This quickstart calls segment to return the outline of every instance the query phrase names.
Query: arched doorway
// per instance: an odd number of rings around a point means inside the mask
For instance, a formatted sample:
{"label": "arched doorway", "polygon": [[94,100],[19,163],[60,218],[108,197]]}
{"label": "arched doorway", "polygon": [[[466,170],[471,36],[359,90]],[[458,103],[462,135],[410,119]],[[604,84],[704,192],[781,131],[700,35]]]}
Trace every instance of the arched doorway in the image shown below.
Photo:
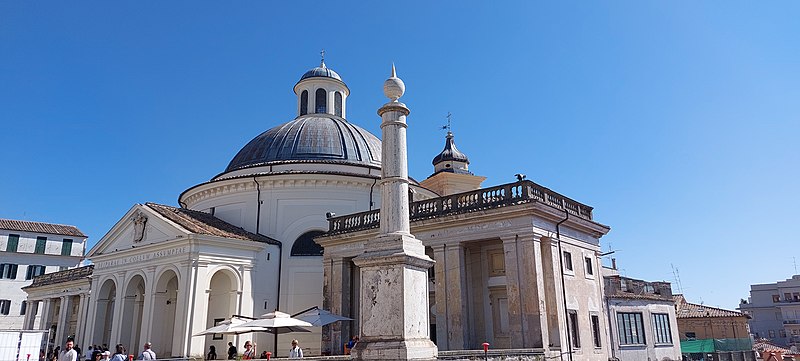
{"label": "arched doorway", "polygon": [[138,350],[140,346],[141,322],[142,324],[143,311],[145,292],[145,281],[141,275],[135,275],[128,283],[125,289],[122,300],[122,315],[120,341],[129,350]]}
{"label": "arched doorway", "polygon": [[[210,280],[209,287],[207,322],[206,328],[212,327],[224,320],[231,318],[236,312],[238,284],[237,277],[229,270],[224,269],[215,272]],[[234,340],[234,336],[208,335],[206,338],[205,350],[209,350],[209,346],[214,345],[219,356],[223,358],[227,349],[227,343]]]}
{"label": "arched doorway", "polygon": [[172,270],[167,270],[161,274],[156,283],[151,327],[152,331],[151,336],[152,340],[159,340],[160,345],[157,351],[157,356],[161,358],[168,358],[174,355],[173,350],[175,334],[175,320],[176,316],[179,280],[177,274]]}
{"label": "arched doorway", "polygon": [[103,283],[98,292],[93,336],[95,344],[111,344],[111,333],[113,325],[113,321],[117,289],[116,284],[113,279],[107,279]]}

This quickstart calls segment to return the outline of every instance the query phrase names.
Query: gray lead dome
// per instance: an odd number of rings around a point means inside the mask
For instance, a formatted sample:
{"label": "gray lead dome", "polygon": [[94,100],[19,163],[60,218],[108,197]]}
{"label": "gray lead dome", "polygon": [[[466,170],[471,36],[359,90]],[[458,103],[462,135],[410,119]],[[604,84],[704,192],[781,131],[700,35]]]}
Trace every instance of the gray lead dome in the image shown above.
{"label": "gray lead dome", "polygon": [[322,66],[320,67],[316,67],[309,70],[305,73],[303,75],[300,79],[301,80],[314,77],[323,77],[332,78],[337,80],[342,81],[342,80],[338,73],[326,67]]}
{"label": "gray lead dome", "polygon": [[375,136],[364,129],[352,124],[341,118],[326,114],[315,114],[300,117],[266,131],[252,140],[240,150],[227,167],[226,172],[234,170],[280,162],[303,161],[330,161],[339,163],[380,167],[381,163],[381,141]]}

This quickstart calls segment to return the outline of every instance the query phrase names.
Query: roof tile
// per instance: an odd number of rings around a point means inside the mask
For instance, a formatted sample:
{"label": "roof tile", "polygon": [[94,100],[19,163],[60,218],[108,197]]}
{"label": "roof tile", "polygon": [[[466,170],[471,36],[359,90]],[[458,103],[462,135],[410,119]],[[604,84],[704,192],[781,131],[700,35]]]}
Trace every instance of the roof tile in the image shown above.
{"label": "roof tile", "polygon": [[248,240],[272,244],[280,244],[280,242],[269,237],[249,232],[240,227],[235,226],[207,213],[203,212],[153,203],[146,203],[145,205],[171,221],[176,223],[194,233],[237,239]]}
{"label": "roof tile", "polygon": [[0,229],[37,233],[48,234],[66,235],[71,236],[87,238],[88,237],[75,226],[29,221],[4,219],[0,219]]}

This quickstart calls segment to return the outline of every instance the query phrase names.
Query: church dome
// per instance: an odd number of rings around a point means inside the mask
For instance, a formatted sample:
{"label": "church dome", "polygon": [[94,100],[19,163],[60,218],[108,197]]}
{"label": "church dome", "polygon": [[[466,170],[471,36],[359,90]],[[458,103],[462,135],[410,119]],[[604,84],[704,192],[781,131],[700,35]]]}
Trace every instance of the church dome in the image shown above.
{"label": "church dome", "polygon": [[257,136],[241,149],[229,164],[225,172],[273,163],[323,161],[346,164],[381,167],[381,141],[375,136],[364,129],[348,122],[342,118],[328,114],[309,114],[275,127]]}
{"label": "church dome", "polygon": [[314,77],[321,77],[332,78],[337,80],[342,81],[341,77],[334,70],[330,69],[325,66],[323,61],[320,66],[311,69],[304,73],[300,79],[301,80]]}
{"label": "church dome", "polygon": [[467,156],[456,148],[453,135],[451,132],[448,132],[446,139],[445,146],[441,153],[434,157],[432,164],[436,165],[442,162],[450,161],[463,162],[469,164],[469,160]]}

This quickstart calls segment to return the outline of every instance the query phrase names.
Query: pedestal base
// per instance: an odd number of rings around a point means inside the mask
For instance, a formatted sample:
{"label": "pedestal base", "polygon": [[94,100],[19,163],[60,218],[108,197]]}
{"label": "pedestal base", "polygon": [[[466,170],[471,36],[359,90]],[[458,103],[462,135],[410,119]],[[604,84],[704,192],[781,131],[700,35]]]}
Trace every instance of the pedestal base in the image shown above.
{"label": "pedestal base", "polygon": [[419,339],[415,340],[375,340],[369,341],[361,340],[351,352],[354,360],[414,360],[425,361],[437,359],[438,350],[435,344],[429,339]]}
{"label": "pedestal base", "polygon": [[424,254],[424,248],[420,241],[409,235],[382,235],[370,241],[374,247],[352,261],[361,268],[360,311],[361,337],[358,344],[351,352],[355,360],[435,360],[438,353],[436,345],[430,340],[428,269],[434,262]]}

